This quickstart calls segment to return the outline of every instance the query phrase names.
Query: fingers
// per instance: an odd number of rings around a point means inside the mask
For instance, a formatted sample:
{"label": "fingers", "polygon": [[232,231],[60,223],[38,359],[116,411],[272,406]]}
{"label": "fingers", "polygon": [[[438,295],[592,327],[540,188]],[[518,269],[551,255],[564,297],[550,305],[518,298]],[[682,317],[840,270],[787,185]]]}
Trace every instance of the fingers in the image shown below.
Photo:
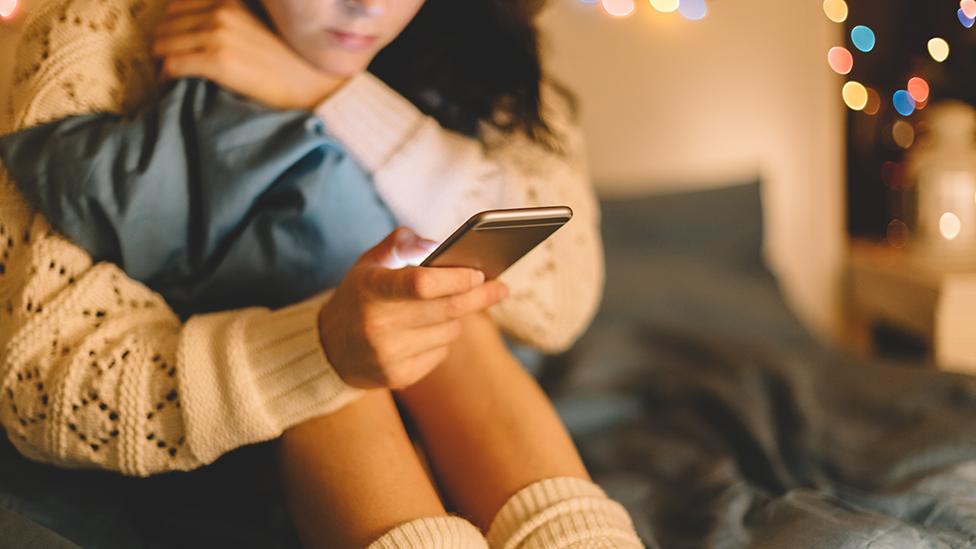
{"label": "fingers", "polygon": [[440,347],[447,347],[461,334],[461,321],[453,320],[434,325],[403,330],[398,338],[376,347],[377,359],[382,363],[398,363]]}
{"label": "fingers", "polygon": [[495,280],[483,284],[463,293],[418,303],[407,311],[410,316],[408,321],[414,326],[426,326],[459,319],[470,314],[482,311],[502,301],[508,294],[508,289],[502,282]]}
{"label": "fingers", "polygon": [[154,41],[153,48],[154,54],[160,57],[167,57],[203,51],[212,45],[213,40],[209,32],[205,31],[197,31],[185,33],[161,36]]}
{"label": "fingers", "polygon": [[384,269],[376,273],[376,290],[379,296],[393,300],[406,300],[413,299],[430,300],[464,293],[473,290],[483,283],[485,278],[483,273],[474,269],[458,268],[408,267],[394,270]]}

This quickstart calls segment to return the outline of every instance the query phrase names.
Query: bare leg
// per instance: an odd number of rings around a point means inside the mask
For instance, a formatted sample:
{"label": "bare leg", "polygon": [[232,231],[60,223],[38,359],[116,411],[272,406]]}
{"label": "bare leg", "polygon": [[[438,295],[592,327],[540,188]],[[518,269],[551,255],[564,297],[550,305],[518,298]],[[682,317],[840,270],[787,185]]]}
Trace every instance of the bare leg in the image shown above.
{"label": "bare leg", "polygon": [[464,321],[463,335],[452,347],[448,360],[415,385],[395,393],[417,425],[434,468],[447,497],[458,509],[484,531],[504,503],[519,490],[538,480],[562,475],[590,480],[575,446],[548,399],[534,380],[508,351],[494,323],[486,315],[473,315]]}
{"label": "bare leg", "polygon": [[286,431],[280,439],[278,450],[280,469],[291,515],[304,545],[311,548],[363,548],[395,526],[418,518],[445,515],[444,508],[407,435],[391,394],[386,390],[373,390],[334,413],[307,421]]}

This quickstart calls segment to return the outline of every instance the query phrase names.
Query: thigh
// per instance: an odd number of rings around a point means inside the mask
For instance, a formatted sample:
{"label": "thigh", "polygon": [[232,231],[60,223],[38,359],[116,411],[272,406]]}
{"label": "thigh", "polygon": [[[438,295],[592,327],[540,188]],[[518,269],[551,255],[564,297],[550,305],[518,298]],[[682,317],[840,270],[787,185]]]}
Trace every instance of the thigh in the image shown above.
{"label": "thigh", "polygon": [[300,536],[307,547],[363,547],[397,525],[418,518],[444,514],[444,508],[418,458],[389,391],[373,389],[335,413],[309,420],[287,430],[279,440],[278,457],[289,508]]}

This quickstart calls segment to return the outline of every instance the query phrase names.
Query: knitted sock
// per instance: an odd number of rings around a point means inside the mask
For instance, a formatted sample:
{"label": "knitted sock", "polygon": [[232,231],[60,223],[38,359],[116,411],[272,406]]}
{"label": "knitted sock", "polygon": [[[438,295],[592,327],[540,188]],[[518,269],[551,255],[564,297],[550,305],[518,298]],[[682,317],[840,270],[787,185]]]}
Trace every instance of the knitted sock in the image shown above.
{"label": "knitted sock", "polygon": [[493,520],[487,536],[489,546],[494,549],[637,549],[644,547],[636,533],[630,517],[622,505],[608,498],[602,489],[591,481],[570,477],[560,477],[538,481],[519,491],[506,502]]}
{"label": "knitted sock", "polygon": [[486,541],[479,529],[469,522],[458,516],[440,516],[416,519],[397,526],[369,545],[366,549],[487,549]]}

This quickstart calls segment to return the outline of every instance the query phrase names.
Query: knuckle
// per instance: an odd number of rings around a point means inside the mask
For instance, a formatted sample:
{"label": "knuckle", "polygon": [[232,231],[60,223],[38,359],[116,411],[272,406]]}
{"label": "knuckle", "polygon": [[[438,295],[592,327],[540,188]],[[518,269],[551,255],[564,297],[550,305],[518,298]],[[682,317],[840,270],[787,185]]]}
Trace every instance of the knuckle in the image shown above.
{"label": "knuckle", "polygon": [[429,271],[418,269],[413,269],[413,291],[415,296],[420,299],[429,299],[435,294],[436,281]]}
{"label": "knuckle", "polygon": [[461,318],[466,312],[466,301],[461,295],[455,295],[447,298],[445,302],[445,316],[450,319],[455,320]]}
{"label": "knuckle", "polygon": [[222,2],[213,8],[211,14],[212,22],[216,25],[221,27],[231,24],[237,16],[235,7],[232,3]]}

